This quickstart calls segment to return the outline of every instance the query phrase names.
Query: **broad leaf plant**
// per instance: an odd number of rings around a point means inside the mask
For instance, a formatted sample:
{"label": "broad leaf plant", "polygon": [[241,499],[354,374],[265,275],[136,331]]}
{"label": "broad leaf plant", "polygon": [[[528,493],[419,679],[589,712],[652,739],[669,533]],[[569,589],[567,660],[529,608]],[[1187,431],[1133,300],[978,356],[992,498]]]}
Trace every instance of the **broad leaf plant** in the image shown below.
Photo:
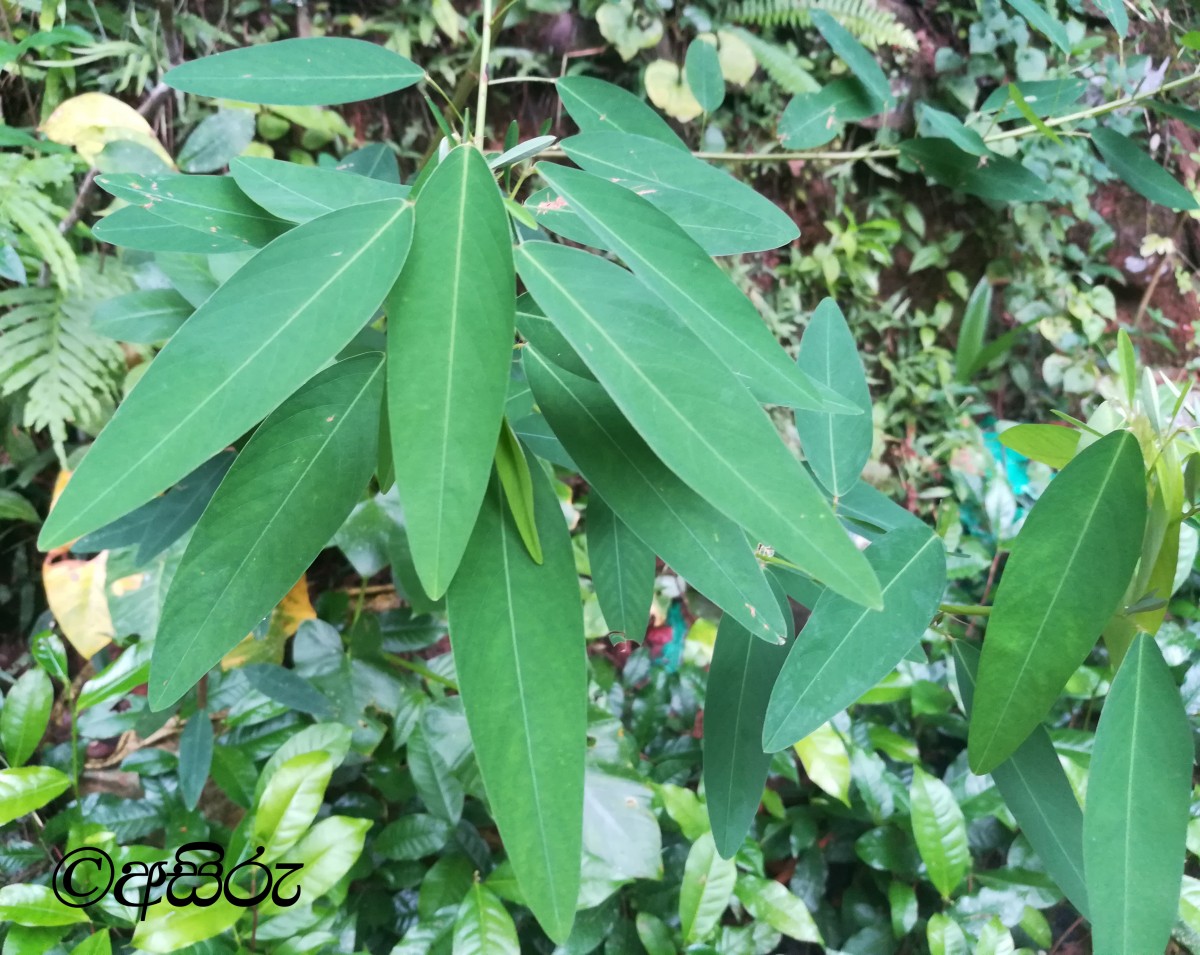
{"label": "broad leaf plant", "polygon": [[[855,343],[835,301],[817,307],[793,362],[713,257],[765,252],[797,238],[793,220],[742,182],[694,155],[657,114],[631,94],[591,77],[560,78],[556,91],[579,132],[556,145],[548,136],[485,150],[488,80],[484,71],[472,135],[460,116],[415,180],[257,158],[234,159],[227,175],[101,175],[99,185],[129,204],[103,219],[95,236],[118,246],[207,255],[241,253],[236,269],[195,307],[157,291],[132,292],[119,306],[155,324],[150,340],[169,339],[75,470],[40,534],[43,549],[57,548],[118,522],[202,469],[215,485],[166,596],[150,666],[150,706],[171,709],[287,594],[371,486],[398,489],[417,581],[429,601],[445,598],[457,678],[489,803],[524,898],[547,934],[560,943],[570,935],[579,893],[588,671],[578,577],[554,482],[573,473],[588,482],[591,563],[605,619],[634,639],[644,626],[658,556],[724,611],[707,689],[704,780],[714,873],[739,849],[755,815],[773,753],[806,738],[883,679],[946,613],[990,616],[981,649],[961,640],[954,649],[960,690],[970,709],[969,766],[994,780],[1053,880],[1093,925],[1097,953],[1161,952],[1171,931],[1183,868],[1194,747],[1174,680],[1154,640],[1175,575],[1180,527],[1196,497],[1198,449],[1181,391],[1138,370],[1127,338],[1118,355],[1124,388],[1085,422],[1023,425],[1004,434],[1009,446],[1060,470],[1017,536],[990,607],[941,606],[947,560],[934,531],[859,478],[871,450],[871,402]],[[361,40],[308,37],[234,50],[176,67],[166,82],[183,93],[264,104],[314,107],[372,98],[422,83],[424,71],[400,55]],[[866,158],[907,162],[944,186],[992,200],[1044,200],[1048,185],[948,114],[935,115],[921,136]],[[875,60],[829,15],[816,10],[812,21],[852,72],[837,88],[796,97],[781,120],[784,146],[810,147],[836,127],[885,110],[892,94]],[[1099,727],[1085,806],[1076,801],[1042,721],[1101,637],[1116,674]],[[1162,204],[1195,209],[1195,198],[1122,133],[1100,126],[1090,132],[1100,156],[1133,186]],[[1150,94],[1070,114],[1069,88],[1033,103],[1014,85],[994,108],[1029,126],[997,130],[992,140],[1088,123]],[[804,460],[783,442],[765,406],[792,410]],[[932,808],[942,785],[922,774],[913,791]],[[812,610],[802,632],[793,635],[789,597]],[[947,894],[962,873],[950,865],[929,876]]]}

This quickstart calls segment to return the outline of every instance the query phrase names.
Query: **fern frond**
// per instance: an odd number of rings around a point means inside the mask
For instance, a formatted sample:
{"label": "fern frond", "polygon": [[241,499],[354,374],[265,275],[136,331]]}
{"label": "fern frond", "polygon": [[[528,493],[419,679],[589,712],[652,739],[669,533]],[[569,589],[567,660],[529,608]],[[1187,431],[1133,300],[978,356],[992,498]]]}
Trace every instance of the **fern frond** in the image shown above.
{"label": "fern frond", "polygon": [[91,425],[104,417],[116,403],[125,366],[124,355],[118,344],[91,331],[90,316],[97,302],[113,289],[126,290],[130,284],[121,277],[105,276],[89,261],[83,274],[85,291],[68,295],[51,288],[18,288],[0,292],[0,398],[16,399],[22,407],[22,425],[32,430],[47,430],[62,457],[69,424]]}
{"label": "fern frond", "polygon": [[793,95],[820,90],[820,85],[802,65],[799,56],[791,50],[777,44],[769,42],[754,34],[739,27],[731,27],[727,29],[747,44],[754,54],[759,64],[773,81],[786,92]]}
{"label": "fern frond", "polygon": [[810,27],[812,10],[823,10],[835,18],[866,47],[873,49],[884,46],[915,51],[917,47],[916,36],[891,13],[878,7],[872,0],[744,0],[732,8],[733,22],[768,27],[789,26],[799,28]]}
{"label": "fern frond", "polygon": [[73,167],[65,158],[55,155],[32,158],[11,154],[0,157],[0,226],[11,226],[29,245],[37,257],[45,261],[59,286],[65,289],[80,284],[80,272],[75,252],[57,226],[67,211],[50,199],[50,190],[72,181]]}

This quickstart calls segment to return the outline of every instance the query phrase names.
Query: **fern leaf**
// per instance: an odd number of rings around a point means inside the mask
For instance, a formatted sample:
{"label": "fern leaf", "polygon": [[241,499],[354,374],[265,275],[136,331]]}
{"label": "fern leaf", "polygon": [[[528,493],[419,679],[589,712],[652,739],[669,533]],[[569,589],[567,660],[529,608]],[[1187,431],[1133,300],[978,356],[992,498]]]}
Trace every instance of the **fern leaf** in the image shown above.
{"label": "fern leaf", "polygon": [[729,31],[745,42],[754,54],[759,64],[773,81],[786,92],[793,95],[820,90],[820,85],[802,65],[800,57],[791,50],[765,40],[739,27],[730,27]]}
{"label": "fern leaf", "polygon": [[872,0],[742,0],[733,10],[732,21],[739,23],[770,27],[790,26],[796,28],[808,28],[811,24],[811,13],[815,10],[823,10],[835,18],[866,47],[874,49],[884,46],[914,51],[917,47],[916,36],[891,13],[878,7]]}

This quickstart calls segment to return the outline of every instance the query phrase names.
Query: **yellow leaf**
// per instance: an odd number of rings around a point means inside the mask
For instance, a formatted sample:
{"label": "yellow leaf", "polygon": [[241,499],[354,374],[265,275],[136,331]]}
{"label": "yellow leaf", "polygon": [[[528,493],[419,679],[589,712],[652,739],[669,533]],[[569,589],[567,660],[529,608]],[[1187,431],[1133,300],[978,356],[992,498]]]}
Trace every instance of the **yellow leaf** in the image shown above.
{"label": "yellow leaf", "polygon": [[306,578],[302,577],[272,612],[265,637],[258,639],[249,634],[222,658],[221,667],[226,671],[254,663],[273,662],[282,663],[286,641],[295,634],[302,622],[317,617],[309,598]]}
{"label": "yellow leaf", "polygon": [[105,592],[108,552],[104,551],[90,560],[60,559],[48,558],[43,567],[43,583],[49,606],[64,636],[85,659],[89,659],[112,640],[114,630]]}
{"label": "yellow leaf", "polygon": [[701,34],[698,38],[710,44],[716,44],[718,49],[718,60],[723,77],[728,83],[744,87],[753,76],[757,68],[757,60],[750,46],[733,32],[719,31],[715,34],[709,33]]}
{"label": "yellow leaf", "polygon": [[94,165],[97,157],[108,143],[120,140],[132,141],[151,150],[173,169],[174,164],[170,156],[156,138],[148,122],[136,110],[119,100],[106,94],[93,92],[79,95],[64,101],[45,121],[40,128],[47,138],[57,143],[72,146],[86,162]]}
{"label": "yellow leaf", "polygon": [[851,778],[849,755],[841,738],[831,724],[827,722],[804,739],[794,745],[794,749],[801,761],[808,776],[815,785],[844,804],[849,805],[849,791]]}
{"label": "yellow leaf", "polygon": [[654,105],[676,119],[685,123],[703,114],[703,109],[688,86],[679,67],[668,60],[660,59],[650,64],[645,71],[644,80],[647,94]]}

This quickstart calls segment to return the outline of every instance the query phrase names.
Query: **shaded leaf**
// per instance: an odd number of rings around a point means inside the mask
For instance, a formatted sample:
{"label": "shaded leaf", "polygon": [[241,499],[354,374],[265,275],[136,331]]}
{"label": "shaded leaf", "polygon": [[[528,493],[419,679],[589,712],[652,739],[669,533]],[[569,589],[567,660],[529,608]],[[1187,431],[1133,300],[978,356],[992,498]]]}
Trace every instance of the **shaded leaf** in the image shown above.
{"label": "shaded leaf", "polygon": [[705,113],[712,113],[718,109],[724,100],[725,92],[725,85],[716,46],[696,37],[689,45],[685,57],[685,71],[688,85]]}
{"label": "shaded leaf", "polygon": [[1173,677],[1151,635],[1138,634],[1115,678],[1096,731],[1083,824],[1085,869],[1095,950],[1116,955],[1133,955],[1165,948],[1175,921],[1183,871],[1192,782],[1193,744],[1190,727]]}
{"label": "shaded leaf", "polygon": [[453,932],[452,955],[519,955],[520,949],[515,926],[503,903],[491,892],[477,881],[471,887],[458,909]]}
{"label": "shaded leaf", "polygon": [[980,358],[983,352],[984,344],[993,298],[993,287],[985,274],[976,285],[966,303],[960,328],[955,358],[955,369],[956,379],[961,383],[966,384],[981,369]]}
{"label": "shaded leaf", "polygon": [[180,150],[177,159],[180,169],[186,173],[211,173],[222,169],[243,152],[255,137],[255,115],[248,109],[223,109],[207,117],[193,130]]}
{"label": "shaded leaf", "polygon": [[[412,208],[398,202],[377,202],[334,212],[297,227],[259,253],[206,301],[165,346],[94,443],[44,525],[38,544],[43,549],[54,548],[121,516],[181,478],[248,430],[344,347],[378,307],[403,260],[411,236]],[[239,330],[236,338],[226,334],[231,325]]]}
{"label": "shaded leaf", "polygon": [[878,104],[887,104],[893,99],[887,78],[871,53],[860,44],[853,34],[839,23],[825,10],[813,9],[811,13],[812,22],[832,48],[869,92]]}
{"label": "shaded leaf", "polygon": [[194,811],[208,777],[212,761],[214,740],[211,720],[207,712],[201,708],[186,723],[179,739],[179,784],[181,797],[186,808]]}
{"label": "shaded leaf", "polygon": [[579,889],[582,830],[584,756],[586,744],[586,664],[581,606],[569,536],[556,498],[540,473],[534,481],[535,514],[545,560],[540,566],[529,557],[505,508],[498,480],[492,480],[460,568],[447,593],[451,643],[466,715],[488,801],[526,900],[548,935],[560,942],[569,936]]}
{"label": "shaded leaf", "polygon": [[987,773],[1011,755],[1042,720],[1072,674],[1085,659],[1102,629],[1118,608],[1140,552],[1147,511],[1144,465],[1137,439],[1123,431],[1107,435],[1076,456],[1050,484],[1030,513],[1013,547],[998,586],[981,660],[968,746],[971,769],[977,773]]}
{"label": "shaded leaf", "polygon": [[653,598],[656,564],[655,554],[609,507],[597,492],[589,493],[586,517],[588,559],[597,598],[607,626],[623,639],[640,643],[645,634]]}
{"label": "shaded leaf", "polygon": [[682,150],[687,148],[662,117],[633,94],[622,88],[593,77],[579,76],[566,76],[557,80],[556,88],[564,108],[583,133],[611,131],[626,132],[654,139],[666,145]]}
{"label": "shaded leaf", "polygon": [[288,592],[349,513],[374,469],[384,366],[375,352],[337,363],[314,377],[265,421],[242,450],[200,520],[190,540],[164,604],[152,661],[149,695],[152,707],[161,708],[175,701],[261,621]]}
{"label": "shaded leaf", "polygon": [[92,233],[97,240],[121,247],[158,253],[178,253],[217,254],[240,252],[248,247],[246,243],[232,235],[211,233],[181,226],[149,211],[138,205],[119,209],[107,215],[93,226]]}
{"label": "shaded leaf", "polygon": [[47,729],[54,698],[52,682],[45,671],[35,666],[25,672],[10,688],[0,710],[0,741],[3,745],[4,757],[8,767],[22,767],[35,752]]}
{"label": "shaded leaf", "polygon": [[349,206],[388,199],[404,198],[409,193],[407,188],[391,182],[359,175],[265,158],[244,157],[232,161],[229,173],[239,188],[257,204],[275,216],[298,223],[305,222],[331,211]]}
{"label": "shaded leaf", "polygon": [[978,157],[964,152],[948,140],[930,139],[902,141],[899,146],[902,155],[914,162],[926,175],[949,188],[1001,202],[1044,201],[1054,197],[1049,185],[1017,161],[998,156]]}
{"label": "shaded leaf", "polygon": [[1101,156],[1112,171],[1128,185],[1151,201],[1175,210],[1191,210],[1200,208],[1200,204],[1191,193],[1129,138],[1110,129],[1100,127],[1092,131],[1091,137]]}
{"label": "shaded leaf", "polygon": [[174,89],[203,96],[274,105],[332,105],[376,97],[411,86],[423,78],[423,71],[407,59],[378,44],[362,40],[330,37],[305,37],[240,48],[189,62],[170,70],[163,80]]}

